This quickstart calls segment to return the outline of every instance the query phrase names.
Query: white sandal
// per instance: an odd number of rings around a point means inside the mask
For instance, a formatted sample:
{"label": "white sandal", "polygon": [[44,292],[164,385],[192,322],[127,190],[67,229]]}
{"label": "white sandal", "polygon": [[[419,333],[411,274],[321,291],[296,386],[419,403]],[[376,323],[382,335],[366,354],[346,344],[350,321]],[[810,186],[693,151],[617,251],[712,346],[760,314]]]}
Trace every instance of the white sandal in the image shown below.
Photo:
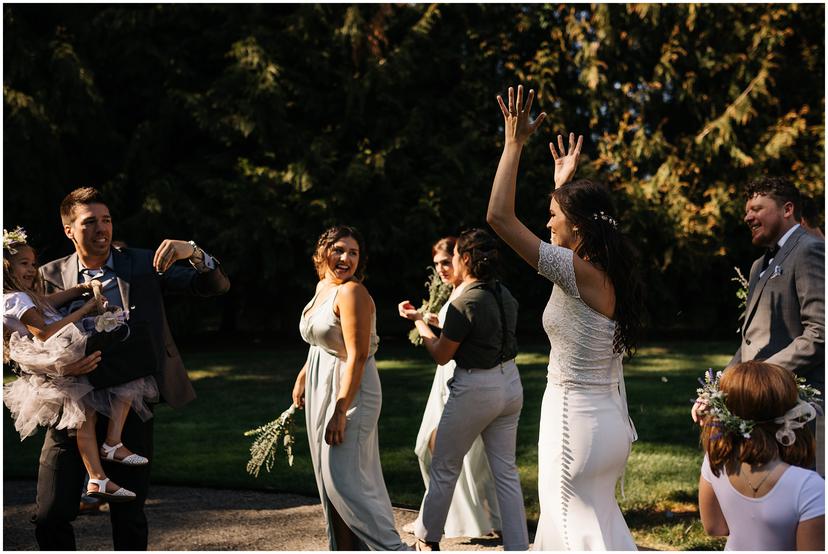
{"label": "white sandal", "polygon": [[150,462],[147,458],[134,453],[121,459],[115,458],[115,453],[117,449],[123,446],[122,441],[114,446],[111,446],[104,442],[101,447],[104,453],[101,457],[104,460],[131,466],[140,466],[148,464]]}
{"label": "white sandal", "polygon": [[110,478],[100,479],[95,479],[89,478],[89,484],[94,484],[98,486],[98,491],[89,491],[87,487],[87,496],[104,499],[112,503],[126,502],[134,500],[137,497],[135,493],[123,487],[119,487],[116,491],[111,493],[106,491],[107,485],[110,481]]}

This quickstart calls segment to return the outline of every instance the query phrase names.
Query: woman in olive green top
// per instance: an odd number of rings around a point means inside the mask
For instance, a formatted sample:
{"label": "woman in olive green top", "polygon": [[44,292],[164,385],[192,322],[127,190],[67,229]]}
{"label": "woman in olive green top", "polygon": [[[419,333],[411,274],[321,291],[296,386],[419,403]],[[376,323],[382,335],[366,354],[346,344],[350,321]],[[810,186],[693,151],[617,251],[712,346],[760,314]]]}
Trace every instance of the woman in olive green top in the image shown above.
{"label": "woman in olive green top", "polygon": [[429,476],[430,484],[424,500],[420,519],[415,526],[418,550],[437,550],[443,533],[443,528],[464,457],[478,435],[482,436],[494,479],[501,513],[504,550],[527,550],[528,536],[521,488],[515,460],[517,425],[523,402],[523,388],[514,358],[517,354],[515,332],[518,304],[507,289],[494,279],[498,253],[495,241],[485,230],[473,229],[461,234],[456,244],[453,263],[465,286],[463,293],[450,303],[440,338],[436,337],[409,300],[399,304],[400,316],[414,321],[427,349],[439,365],[454,359],[457,365],[453,379],[449,382],[450,394],[438,426]]}

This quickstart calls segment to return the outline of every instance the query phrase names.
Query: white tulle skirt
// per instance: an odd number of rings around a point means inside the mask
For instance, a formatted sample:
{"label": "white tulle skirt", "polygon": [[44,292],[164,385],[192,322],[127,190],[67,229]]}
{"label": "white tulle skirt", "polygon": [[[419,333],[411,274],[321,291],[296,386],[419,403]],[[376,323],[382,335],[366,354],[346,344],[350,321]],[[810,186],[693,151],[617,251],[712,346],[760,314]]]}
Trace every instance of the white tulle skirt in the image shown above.
{"label": "white tulle skirt", "polygon": [[111,417],[113,404],[128,404],[144,422],[153,416],[148,403],[157,402],[159,397],[157,385],[153,377],[144,377],[111,388],[95,390],[85,376],[66,376],[62,374],[65,366],[82,358],[85,354],[87,336],[74,325],[68,325],[47,340],[42,341],[14,332],[9,341],[11,358],[20,365],[22,373],[16,380],[3,386],[3,401],[10,411],[22,440],[34,434],[38,426],[53,427],[60,429],[77,429],[87,420],[86,414],[91,410],[107,417]]}

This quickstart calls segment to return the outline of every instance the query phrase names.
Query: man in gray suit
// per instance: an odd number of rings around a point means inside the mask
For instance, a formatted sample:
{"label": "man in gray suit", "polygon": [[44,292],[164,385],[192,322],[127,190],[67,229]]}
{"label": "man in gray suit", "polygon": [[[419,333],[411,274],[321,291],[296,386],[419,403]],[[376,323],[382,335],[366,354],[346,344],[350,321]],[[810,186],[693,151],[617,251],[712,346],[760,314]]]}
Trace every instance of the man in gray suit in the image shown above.
{"label": "man in gray suit", "polygon": [[[824,265],[824,242],[807,233],[799,224],[800,193],[792,184],[781,178],[761,178],[748,184],[745,221],[750,229],[752,244],[766,249],[763,255],[751,266],[745,316],[741,331],[741,344],[727,367],[749,360],[761,360],[779,365],[803,377],[824,394]],[[820,472],[824,473],[822,457],[823,433],[819,432],[817,449]],[[698,421],[699,403],[692,411],[693,419]]]}
{"label": "man in gray suit", "polygon": [[[147,325],[154,351],[148,358],[157,360],[155,376],[162,399],[176,409],[195,399],[195,393],[173,339],[166,319],[163,295],[168,294],[207,296],[221,294],[229,289],[229,281],[216,260],[207,254],[193,242],[165,239],[156,251],[112,247],[112,218],[100,193],[92,187],[73,190],[63,201],[60,208],[65,234],[75,245],[75,253],[44,265],[41,269],[47,293],[63,290],[93,279],[101,279],[108,303],[130,311],[129,324]],[[47,431],[40,459],[37,490],[36,537],[42,550],[75,550],[74,533],[70,522],[76,517],[84,471],[74,434],[52,428]],[[153,453],[153,418],[144,423],[131,411],[123,430],[123,441],[132,451],[150,459],[150,465],[139,467],[108,464],[107,473],[114,481],[136,493],[136,501],[110,505],[114,549],[119,550],[146,550],[148,538],[147,522],[143,509],[148,492]],[[105,353],[99,364],[129,364],[130,360],[109,360]],[[106,419],[99,418],[98,431],[99,439],[105,435]],[[180,260],[189,260],[191,268],[173,264]]]}
{"label": "man in gray suit", "polygon": [[751,267],[745,317],[741,332],[742,341],[728,368],[744,360],[762,360],[782,366],[806,378],[809,383],[824,392],[824,243],[806,232],[799,224],[800,195],[797,189],[784,178],[761,178],[748,185],[745,221],[750,228],[753,245],[766,248],[765,252]]}

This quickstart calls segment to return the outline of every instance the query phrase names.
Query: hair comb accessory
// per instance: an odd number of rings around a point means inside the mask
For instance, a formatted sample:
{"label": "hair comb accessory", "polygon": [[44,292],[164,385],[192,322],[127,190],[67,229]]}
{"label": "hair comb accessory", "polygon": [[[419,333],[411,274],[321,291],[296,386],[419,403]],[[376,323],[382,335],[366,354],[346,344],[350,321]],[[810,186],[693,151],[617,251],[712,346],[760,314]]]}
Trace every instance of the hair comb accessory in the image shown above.
{"label": "hair comb accessory", "polygon": [[783,424],[775,433],[776,440],[784,446],[789,446],[795,443],[796,438],[794,430],[802,428],[809,422],[815,418],[817,414],[815,407],[810,403],[800,399],[798,403],[781,417],[774,420],[774,423]]}
{"label": "hair comb accessory", "polygon": [[617,222],[612,216],[608,215],[603,211],[592,214],[592,219],[597,221],[598,219],[605,221],[611,225],[615,229],[617,229]]}
{"label": "hair comb accessory", "polygon": [[22,227],[19,226],[10,232],[3,228],[3,248],[7,250],[11,255],[17,254],[17,250],[14,246],[19,246],[27,244],[27,235],[25,231]]}

